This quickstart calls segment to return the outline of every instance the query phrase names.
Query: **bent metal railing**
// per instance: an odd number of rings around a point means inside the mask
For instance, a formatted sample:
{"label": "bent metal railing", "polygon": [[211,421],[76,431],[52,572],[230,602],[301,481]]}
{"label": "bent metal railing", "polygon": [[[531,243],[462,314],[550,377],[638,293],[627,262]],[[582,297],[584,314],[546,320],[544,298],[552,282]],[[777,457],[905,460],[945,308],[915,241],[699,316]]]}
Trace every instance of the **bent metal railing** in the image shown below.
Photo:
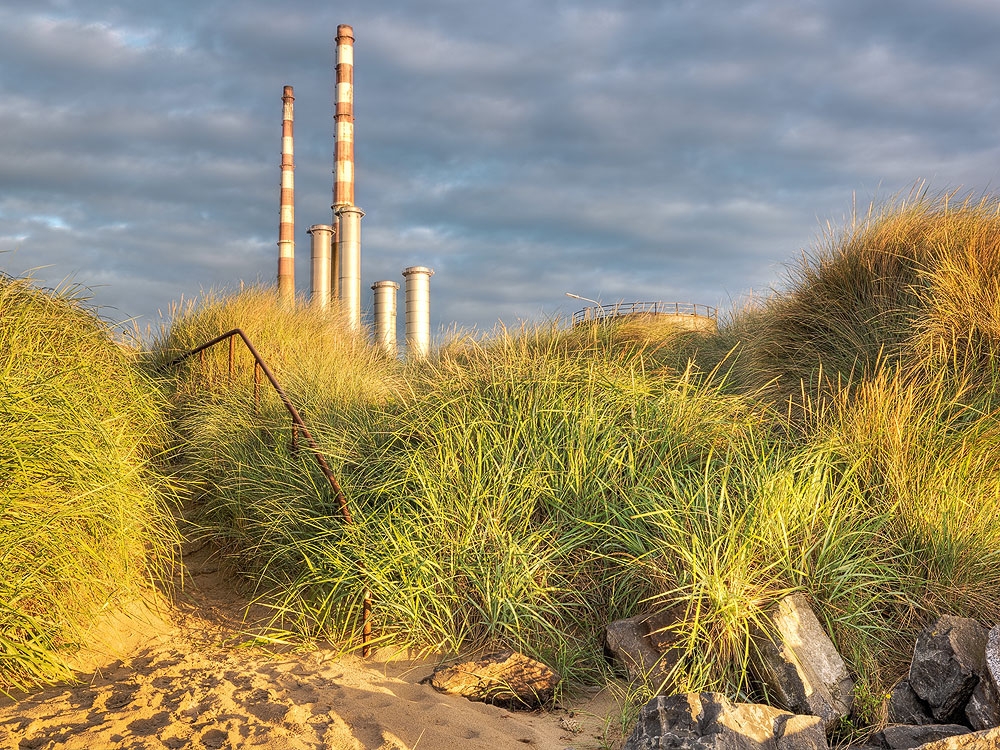
{"label": "bent metal railing", "polygon": [[585,322],[609,319],[636,314],[650,314],[679,316],[686,315],[708,318],[716,320],[718,316],[717,308],[701,304],[684,302],[622,302],[614,304],[588,307],[574,313],[572,321],[574,325]]}
{"label": "bent metal railing", "polygon": [[[299,432],[307,443],[320,469],[330,486],[340,510],[344,523],[350,525],[354,523],[344,492],[325,459],[318,445],[302,419],[300,412],[294,406],[268,366],[242,329],[235,328],[175,358],[164,365],[164,369],[175,366],[198,354],[203,358],[206,350],[224,341],[229,342],[228,363],[228,375],[231,383],[234,376],[235,350],[235,338],[239,336],[254,359],[254,374],[253,383],[255,408],[259,408],[260,398],[260,374],[262,371],[292,418],[292,447],[297,449],[297,440]],[[372,605],[370,591],[366,590],[364,594],[363,607],[362,657],[370,656],[371,624],[371,609]]]}

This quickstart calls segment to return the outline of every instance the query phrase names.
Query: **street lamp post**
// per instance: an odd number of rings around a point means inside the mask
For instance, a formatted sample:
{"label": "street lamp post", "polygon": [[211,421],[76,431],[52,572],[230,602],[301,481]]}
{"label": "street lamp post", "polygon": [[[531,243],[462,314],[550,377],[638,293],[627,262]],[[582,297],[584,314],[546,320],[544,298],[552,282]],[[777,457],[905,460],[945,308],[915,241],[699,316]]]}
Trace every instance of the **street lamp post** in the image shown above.
{"label": "street lamp post", "polygon": [[591,302],[600,307],[601,303],[598,301],[575,294],[569,292],[565,292],[566,296],[588,302]]}
{"label": "street lamp post", "polygon": [[[565,292],[566,296],[587,302],[593,303],[598,308],[603,307],[599,301],[584,297],[570,292]],[[585,312],[584,320],[585,320],[589,317]]]}

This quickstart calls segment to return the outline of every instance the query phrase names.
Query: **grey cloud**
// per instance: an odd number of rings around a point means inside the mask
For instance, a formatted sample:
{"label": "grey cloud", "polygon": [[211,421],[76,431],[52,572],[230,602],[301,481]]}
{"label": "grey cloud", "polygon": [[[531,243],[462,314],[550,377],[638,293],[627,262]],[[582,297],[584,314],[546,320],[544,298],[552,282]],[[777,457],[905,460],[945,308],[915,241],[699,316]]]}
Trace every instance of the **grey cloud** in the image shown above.
{"label": "grey cloud", "polygon": [[175,298],[259,278],[269,283],[275,274],[281,85],[296,86],[297,287],[308,288],[308,225],[331,220],[333,41],[337,23],[353,24],[356,36],[357,196],[365,211],[363,284],[393,278],[407,265],[433,265],[433,325],[489,325],[574,308],[565,290],[606,300],[674,298],[716,304],[780,282],[780,264],[814,242],[824,220],[848,210],[852,196],[890,195],[925,177],[938,186],[984,189],[997,182],[997,34],[1000,12],[989,3],[774,1],[720,3],[575,0],[546,5],[515,0],[496,6],[447,0],[286,4],[281,10],[260,0],[162,3],[10,0],[0,12],[0,248],[5,270],[52,264],[45,274],[95,284],[95,302],[128,315],[154,316]]}

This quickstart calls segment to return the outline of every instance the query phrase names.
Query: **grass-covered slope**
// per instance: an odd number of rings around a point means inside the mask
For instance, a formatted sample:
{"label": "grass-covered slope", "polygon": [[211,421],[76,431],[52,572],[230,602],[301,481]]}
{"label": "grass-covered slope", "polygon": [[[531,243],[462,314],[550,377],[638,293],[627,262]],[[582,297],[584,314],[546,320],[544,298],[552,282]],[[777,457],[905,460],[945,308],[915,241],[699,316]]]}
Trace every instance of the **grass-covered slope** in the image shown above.
{"label": "grass-covered slope", "polygon": [[[290,556],[299,561],[284,534],[309,534],[302,524],[280,525],[281,519],[294,518],[300,510],[339,516],[328,486],[309,451],[291,452],[291,418],[268,383],[260,377],[259,404],[254,401],[254,359],[239,339],[235,339],[233,377],[229,375],[229,342],[224,342],[170,369],[168,361],[236,327],[244,331],[313,430],[364,415],[371,406],[393,401],[406,385],[397,366],[359,336],[351,333],[343,319],[334,312],[320,312],[306,306],[288,307],[279,304],[273,291],[253,288],[229,297],[210,295],[198,305],[178,312],[171,325],[154,344],[154,363],[173,390],[173,417],[182,477],[195,496],[193,518],[231,553],[236,567],[254,581]],[[348,433],[339,430],[328,430],[322,445],[335,464],[345,460]],[[275,559],[264,562],[274,549]]]}
{"label": "grass-covered slope", "polygon": [[7,690],[68,676],[61,655],[78,643],[84,628],[99,611],[153,583],[173,557],[176,533],[166,502],[166,485],[149,461],[163,446],[165,429],[162,398],[136,368],[134,353],[112,342],[107,325],[69,296],[37,290],[26,281],[0,277],[0,689]]}
{"label": "grass-covered slope", "polygon": [[959,204],[922,198],[876,212],[835,235],[794,272],[787,288],[759,307],[736,314],[713,335],[614,323],[568,330],[555,324],[456,340],[422,364],[387,361],[328,316],[280,309],[271,296],[256,292],[211,302],[181,318],[159,347],[166,353],[194,345],[236,325],[246,328],[295,393],[346,491],[357,523],[346,527],[309,455],[288,450],[288,420],[272,401],[254,415],[247,367],[235,391],[226,381],[224,351],[183,366],[176,398],[190,477],[203,479],[199,519],[273,606],[287,628],[356,642],[363,591],[375,598],[375,632],[388,642],[435,649],[511,645],[554,662],[572,678],[593,679],[602,669],[601,632],[608,619],[666,606],[681,614],[674,632],[685,654],[674,676],[679,688],[742,691],[754,646],[750,633],[777,599],[796,589],[810,595],[870,696],[901,674],[918,625],[943,611],[1000,621],[1000,473],[996,468],[998,366],[993,355],[1000,342],[1000,222],[995,201]]}
{"label": "grass-covered slope", "polygon": [[951,194],[934,199],[918,194],[871,210],[866,217],[857,217],[845,228],[831,232],[815,252],[791,269],[786,287],[755,310],[748,310],[729,325],[737,330],[745,361],[744,379],[755,385],[771,384],[782,397],[800,395],[803,381],[811,392],[841,390],[849,381],[862,382],[889,364],[911,372],[927,367],[966,367],[967,374],[980,367],[988,379],[991,356],[1000,339],[1000,204],[995,198],[959,201]]}

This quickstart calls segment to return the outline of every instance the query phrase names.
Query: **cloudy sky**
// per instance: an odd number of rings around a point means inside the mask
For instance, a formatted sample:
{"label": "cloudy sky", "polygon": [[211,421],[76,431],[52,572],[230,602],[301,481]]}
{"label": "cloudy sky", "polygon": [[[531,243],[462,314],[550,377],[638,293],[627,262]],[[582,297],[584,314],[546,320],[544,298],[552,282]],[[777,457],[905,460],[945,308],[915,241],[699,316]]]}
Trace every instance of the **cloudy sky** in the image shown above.
{"label": "cloudy sky", "polygon": [[853,205],[890,197],[925,179],[932,190],[997,190],[1000,157],[1000,5],[993,0],[550,0],[286,0],[2,0],[0,18],[0,269],[55,285],[67,278],[86,286],[105,317],[157,324],[173,301],[245,282],[273,283],[276,274],[282,86],[295,86],[296,280],[302,294],[309,287],[309,224],[329,223],[332,196],[334,41],[338,22],[355,27],[356,203],[364,209],[362,288],[370,308],[370,285],[411,265],[432,266],[432,327],[478,327],[569,314],[583,305],[564,296],[566,290],[601,301],[678,300],[728,307],[780,283],[785,265],[816,243],[828,221],[841,226]]}

